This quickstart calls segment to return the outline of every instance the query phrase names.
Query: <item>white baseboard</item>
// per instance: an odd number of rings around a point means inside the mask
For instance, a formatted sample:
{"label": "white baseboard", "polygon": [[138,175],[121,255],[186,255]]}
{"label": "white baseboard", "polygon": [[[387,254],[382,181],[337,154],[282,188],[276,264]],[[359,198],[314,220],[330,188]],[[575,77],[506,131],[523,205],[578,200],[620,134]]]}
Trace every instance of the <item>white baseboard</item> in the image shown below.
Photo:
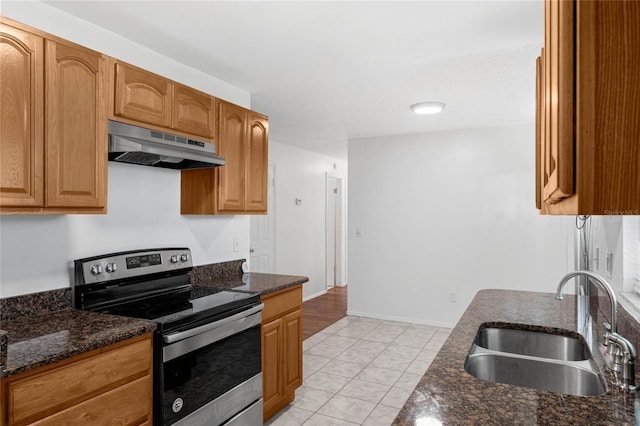
{"label": "white baseboard", "polygon": [[442,322],[427,321],[419,319],[403,317],[399,317],[386,315],[381,315],[372,313],[347,310],[347,315],[391,321],[405,322],[408,323],[419,324],[447,328],[451,328],[455,327],[455,324]]}
{"label": "white baseboard", "polygon": [[323,295],[327,293],[326,289],[324,290],[319,292],[305,297],[303,297],[303,302],[305,302],[312,299]]}

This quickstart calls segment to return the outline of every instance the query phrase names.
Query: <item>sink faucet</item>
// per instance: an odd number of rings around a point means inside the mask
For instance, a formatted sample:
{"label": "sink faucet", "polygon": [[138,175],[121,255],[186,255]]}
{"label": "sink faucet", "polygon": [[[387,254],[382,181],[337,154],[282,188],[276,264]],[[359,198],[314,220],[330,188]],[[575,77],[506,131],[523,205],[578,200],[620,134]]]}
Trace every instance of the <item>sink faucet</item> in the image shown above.
{"label": "sink faucet", "polygon": [[611,325],[605,323],[606,332],[602,344],[607,347],[607,351],[605,355],[605,360],[609,369],[616,373],[621,373],[621,378],[617,380],[616,385],[626,390],[635,391],[635,366],[636,350],[633,344],[623,336],[617,333],[617,299],[615,292],[607,281],[600,275],[587,271],[580,270],[572,272],[565,275],[559,282],[555,298],[559,300],[563,300],[563,295],[562,291],[565,284],[571,279],[577,276],[585,276],[591,279],[592,282],[599,285],[607,294],[611,303]]}

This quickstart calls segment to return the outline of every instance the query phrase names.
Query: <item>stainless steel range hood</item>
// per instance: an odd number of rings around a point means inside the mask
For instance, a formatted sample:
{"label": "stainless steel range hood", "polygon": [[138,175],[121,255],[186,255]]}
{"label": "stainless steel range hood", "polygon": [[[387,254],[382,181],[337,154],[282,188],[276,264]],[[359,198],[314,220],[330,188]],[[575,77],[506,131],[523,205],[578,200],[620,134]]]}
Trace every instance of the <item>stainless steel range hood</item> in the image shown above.
{"label": "stainless steel range hood", "polygon": [[198,140],[110,120],[109,125],[109,160],[119,162],[182,170],[187,169],[209,168],[226,164],[225,160],[215,154],[215,145],[210,142]]}

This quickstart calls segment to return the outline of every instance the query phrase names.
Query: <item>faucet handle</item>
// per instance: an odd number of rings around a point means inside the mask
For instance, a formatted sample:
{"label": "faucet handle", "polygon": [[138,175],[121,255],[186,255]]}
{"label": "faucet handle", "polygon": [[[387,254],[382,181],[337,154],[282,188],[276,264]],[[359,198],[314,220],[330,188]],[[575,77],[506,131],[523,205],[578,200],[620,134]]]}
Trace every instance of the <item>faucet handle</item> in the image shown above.
{"label": "faucet handle", "polygon": [[[603,325],[606,331],[603,337],[602,345],[605,346],[609,346],[609,337],[611,333],[612,327],[610,323],[604,322]],[[613,356],[613,348],[609,348],[609,354]]]}

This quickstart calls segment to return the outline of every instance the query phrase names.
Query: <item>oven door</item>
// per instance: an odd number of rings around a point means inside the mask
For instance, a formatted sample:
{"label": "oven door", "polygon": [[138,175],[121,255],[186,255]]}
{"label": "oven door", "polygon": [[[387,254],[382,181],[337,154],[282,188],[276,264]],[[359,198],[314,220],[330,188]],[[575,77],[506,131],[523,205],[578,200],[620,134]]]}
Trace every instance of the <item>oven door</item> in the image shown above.
{"label": "oven door", "polygon": [[157,384],[162,393],[156,398],[156,403],[161,405],[161,410],[156,411],[156,423],[164,425],[176,424],[193,426],[202,425],[219,425],[239,414],[248,407],[256,404],[262,396],[261,351],[261,312],[263,305],[258,305],[248,310],[226,318],[191,329],[170,334],[163,336],[162,365]]}

